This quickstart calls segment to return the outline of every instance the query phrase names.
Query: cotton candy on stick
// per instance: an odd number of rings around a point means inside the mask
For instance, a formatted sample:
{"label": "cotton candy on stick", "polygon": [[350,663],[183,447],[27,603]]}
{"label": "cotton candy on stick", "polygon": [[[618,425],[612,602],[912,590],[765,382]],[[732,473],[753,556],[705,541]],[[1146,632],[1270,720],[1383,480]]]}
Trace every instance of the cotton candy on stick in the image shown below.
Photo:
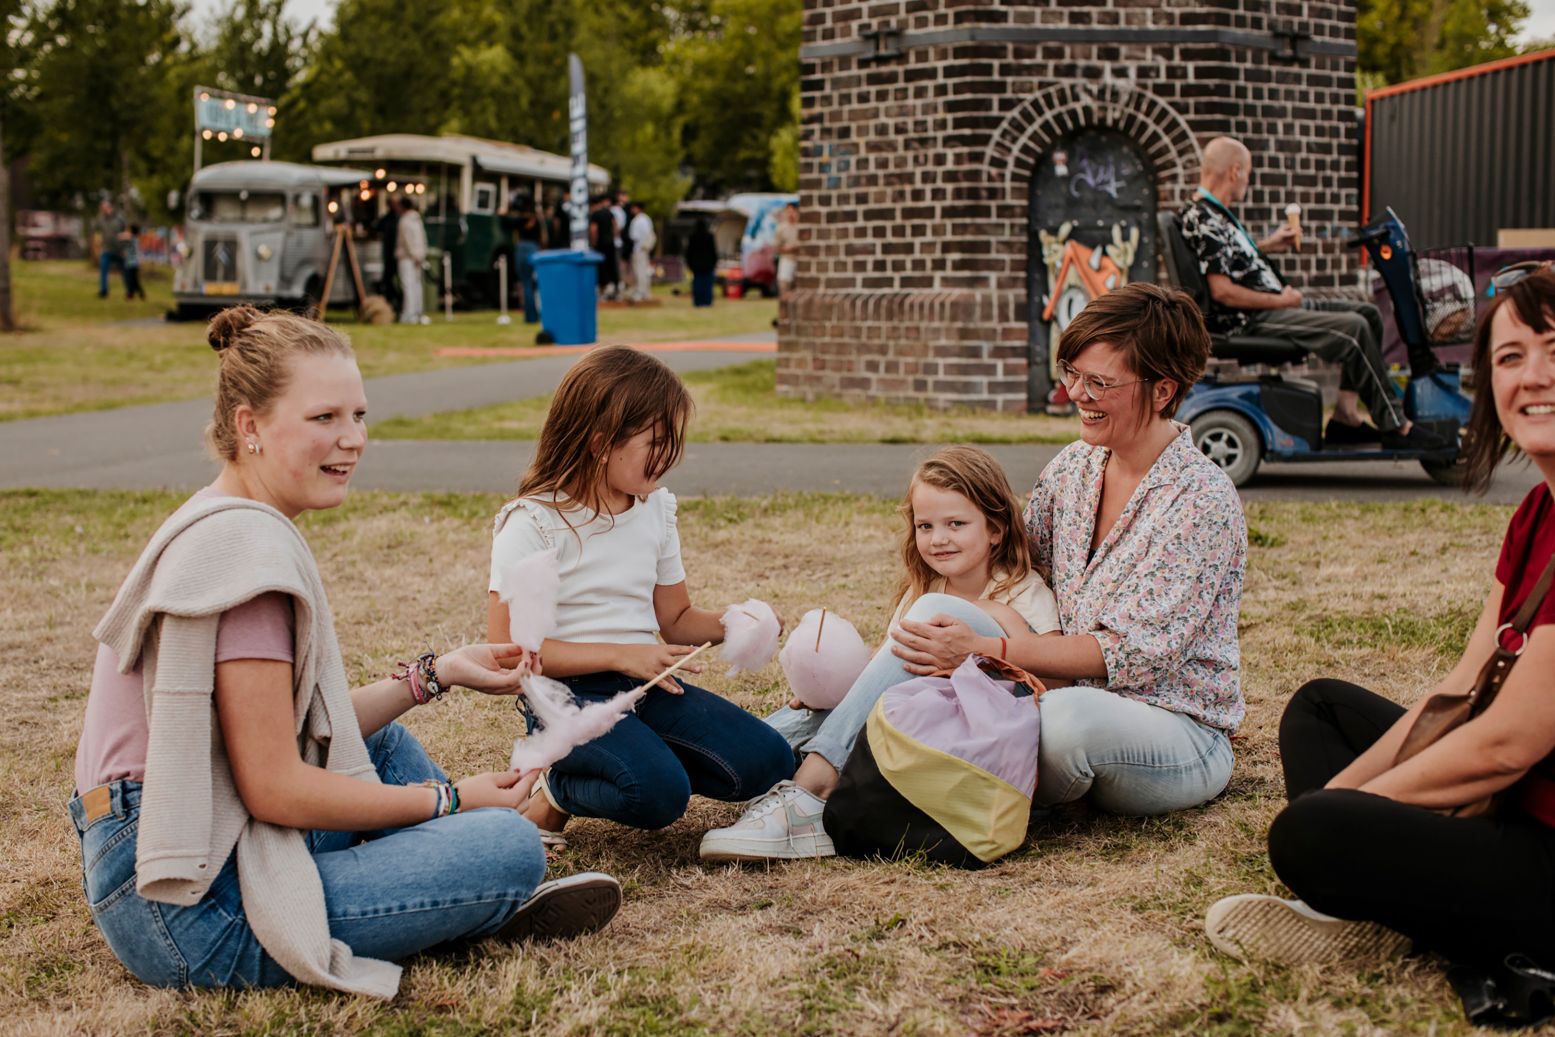
{"label": "cotton candy on stick", "polygon": [[780,664],[797,699],[810,709],[831,709],[840,703],[869,662],[872,654],[853,625],[844,618],[823,608],[807,612],[789,636],[779,656]]}
{"label": "cotton candy on stick", "polygon": [[538,732],[516,740],[511,760],[512,769],[520,772],[547,767],[568,755],[573,749],[606,733],[646,695],[640,688],[624,692],[602,702],[592,702],[580,707],[567,687],[557,681],[538,675],[527,675],[521,683],[525,697],[540,726]]}
{"label": "cotton candy on stick", "polygon": [[752,598],[740,604],[727,606],[721,620],[725,633],[723,656],[730,665],[731,675],[745,670],[758,670],[769,662],[778,647],[781,625],[774,611],[765,602]]}
{"label": "cotton candy on stick", "polygon": [[510,636],[513,642],[533,653],[539,653],[544,639],[552,633],[556,624],[556,604],[560,586],[556,550],[553,548],[530,555],[499,570],[498,575],[498,597],[508,607]]}
{"label": "cotton candy on stick", "polygon": [[519,772],[546,767],[565,757],[573,749],[606,733],[654,687],[712,644],[707,642],[683,656],[647,682],[604,701],[579,707],[571,693],[564,685],[545,677],[531,674],[523,678],[524,695],[541,726],[539,733],[516,740],[510,766]]}

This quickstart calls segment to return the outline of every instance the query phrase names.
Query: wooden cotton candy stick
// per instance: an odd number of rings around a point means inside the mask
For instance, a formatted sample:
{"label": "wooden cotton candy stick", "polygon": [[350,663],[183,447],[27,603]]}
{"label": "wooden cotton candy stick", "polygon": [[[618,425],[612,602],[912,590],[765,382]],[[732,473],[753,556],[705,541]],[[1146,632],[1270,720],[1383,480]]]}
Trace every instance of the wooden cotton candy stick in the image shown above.
{"label": "wooden cotton candy stick", "polygon": [[820,615],[816,635],[815,651],[819,651],[826,618],[826,609],[823,607],[820,611]]}
{"label": "wooden cotton candy stick", "polygon": [[701,652],[711,646],[713,642],[708,641],[681,658],[650,680],[634,688],[634,692],[645,692],[655,686],[666,677],[671,675]]}

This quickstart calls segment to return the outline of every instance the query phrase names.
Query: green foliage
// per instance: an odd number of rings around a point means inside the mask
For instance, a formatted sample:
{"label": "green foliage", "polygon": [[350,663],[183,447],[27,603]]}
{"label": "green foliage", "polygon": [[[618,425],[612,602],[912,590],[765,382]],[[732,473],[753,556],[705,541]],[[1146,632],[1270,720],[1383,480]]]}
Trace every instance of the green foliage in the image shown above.
{"label": "green foliage", "polygon": [[796,56],[801,36],[803,0],[710,0],[708,32],[679,39],[673,55],[683,77],[687,134],[687,155],[703,183],[723,190],[767,186],[772,182],[774,133],[795,122],[799,67]]}
{"label": "green foliage", "polygon": [[1358,62],[1361,75],[1388,84],[1460,68],[1518,53],[1514,38],[1530,10],[1525,0],[1361,0],[1357,18]]}
{"label": "green foliage", "polygon": [[208,58],[212,85],[231,91],[274,99],[281,98],[301,72],[314,36],[314,24],[299,26],[284,15],[285,0],[230,0],[229,5],[216,16]]}
{"label": "green foliage", "polygon": [[27,103],[32,110],[31,123],[18,151],[26,155],[35,187],[47,203],[69,208],[78,197],[101,190],[128,197],[134,187],[147,196],[144,208],[157,212],[159,190],[188,153],[190,145],[190,95],[198,62],[180,25],[186,9],[174,0],[57,0],[30,9],[27,28],[30,66]]}
{"label": "green foliage", "polygon": [[681,168],[679,141],[683,121],[678,111],[678,84],[669,72],[661,67],[639,67],[628,74],[623,85],[623,95],[633,99],[636,107],[633,117],[624,121],[612,139],[621,148],[615,167],[619,181],[652,215],[661,219],[672,214],[677,203],[685,197],[692,180]]}

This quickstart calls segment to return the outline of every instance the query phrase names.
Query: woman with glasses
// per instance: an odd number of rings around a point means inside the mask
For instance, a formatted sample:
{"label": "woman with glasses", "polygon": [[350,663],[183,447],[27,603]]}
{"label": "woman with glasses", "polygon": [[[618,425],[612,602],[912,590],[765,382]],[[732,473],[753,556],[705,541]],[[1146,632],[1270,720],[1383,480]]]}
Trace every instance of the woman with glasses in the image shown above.
{"label": "woman with glasses", "polygon": [[[1268,838],[1272,868],[1299,900],[1252,894],[1229,897],[1212,906],[1205,922],[1212,943],[1231,956],[1293,962],[1376,960],[1415,947],[1499,976],[1516,970],[1511,955],[1529,956],[1548,970],[1555,962],[1555,768],[1555,595],[1542,586],[1555,546],[1555,266],[1527,263],[1498,273],[1491,303],[1480,317],[1470,355],[1479,384],[1467,428],[1467,487],[1482,491],[1503,458],[1524,454],[1543,476],[1510,519],[1490,590],[1460,660],[1432,691],[1464,694],[1499,646],[1518,654],[1498,693],[1480,714],[1399,762],[1400,749],[1432,693],[1408,708],[1342,680],[1312,680],[1294,695],[1280,723],[1280,745],[1289,805],[1274,819]],[[1470,817],[1451,814],[1498,793],[1500,809]]]}
{"label": "woman with glasses", "polygon": [[[1188,428],[1171,418],[1207,363],[1211,343],[1197,306],[1180,291],[1143,283],[1124,286],[1092,301],[1066,328],[1059,346],[1060,370],[1082,421],[1081,439],[1061,452],[1042,473],[1025,514],[1035,565],[1056,594],[1062,636],[1018,635],[1009,639],[1007,658],[1045,680],[1036,800],[1047,805],[1086,799],[1101,810],[1128,815],[1155,815],[1202,804],[1225,789],[1234,763],[1230,739],[1243,717],[1237,623],[1247,551],[1246,527],[1239,498],[1226,475],[1194,447]],[[930,673],[961,662],[969,633],[961,621],[942,616],[901,625],[898,653],[915,673]]]}

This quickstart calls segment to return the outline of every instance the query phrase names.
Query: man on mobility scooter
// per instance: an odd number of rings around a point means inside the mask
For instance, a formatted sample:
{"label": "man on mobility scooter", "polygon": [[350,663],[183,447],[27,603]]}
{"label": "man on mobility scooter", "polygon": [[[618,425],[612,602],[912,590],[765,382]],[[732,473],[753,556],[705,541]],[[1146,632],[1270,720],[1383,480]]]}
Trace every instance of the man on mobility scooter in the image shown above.
{"label": "man on mobility scooter", "polygon": [[[1285,285],[1263,254],[1291,246],[1299,233],[1291,223],[1257,243],[1227,206],[1245,196],[1251,169],[1250,153],[1234,138],[1219,138],[1207,145],[1198,197],[1180,219],[1169,212],[1159,216],[1164,265],[1172,282],[1196,297],[1212,332],[1214,358],[1270,367],[1301,361],[1310,352],[1342,364],[1341,395],[1325,436],[1322,426],[1322,396],[1315,383],[1278,374],[1210,373],[1189,395],[1178,418],[1193,425],[1195,441],[1240,486],[1254,474],[1261,460],[1418,460],[1437,481],[1454,482],[1458,426],[1467,415],[1468,401],[1459,390],[1457,372],[1442,370],[1425,341],[1414,261],[1401,223],[1391,214],[1364,230],[1356,245],[1366,244],[1394,299],[1399,328],[1409,348],[1413,382],[1401,407],[1380,356],[1381,318],[1374,306],[1340,300],[1303,301],[1300,292]],[[1377,425],[1364,424],[1358,407],[1364,401]]]}
{"label": "man on mobility scooter", "polygon": [[[1229,207],[1245,198],[1251,179],[1251,154],[1239,140],[1221,136],[1206,146],[1197,197],[1182,215],[1182,235],[1197,255],[1208,284],[1211,305],[1204,317],[1212,330],[1233,333],[1244,331],[1288,339],[1298,346],[1342,366],[1339,399],[1323,439],[1328,445],[1341,446],[1377,443],[1388,449],[1435,449],[1446,445],[1440,438],[1413,426],[1396,399],[1380,354],[1381,318],[1374,305],[1337,300],[1305,300],[1300,291],[1284,283],[1262,253],[1286,251],[1299,233],[1287,222],[1262,242],[1255,242]],[[1376,425],[1364,423],[1357,407],[1363,399]]]}

